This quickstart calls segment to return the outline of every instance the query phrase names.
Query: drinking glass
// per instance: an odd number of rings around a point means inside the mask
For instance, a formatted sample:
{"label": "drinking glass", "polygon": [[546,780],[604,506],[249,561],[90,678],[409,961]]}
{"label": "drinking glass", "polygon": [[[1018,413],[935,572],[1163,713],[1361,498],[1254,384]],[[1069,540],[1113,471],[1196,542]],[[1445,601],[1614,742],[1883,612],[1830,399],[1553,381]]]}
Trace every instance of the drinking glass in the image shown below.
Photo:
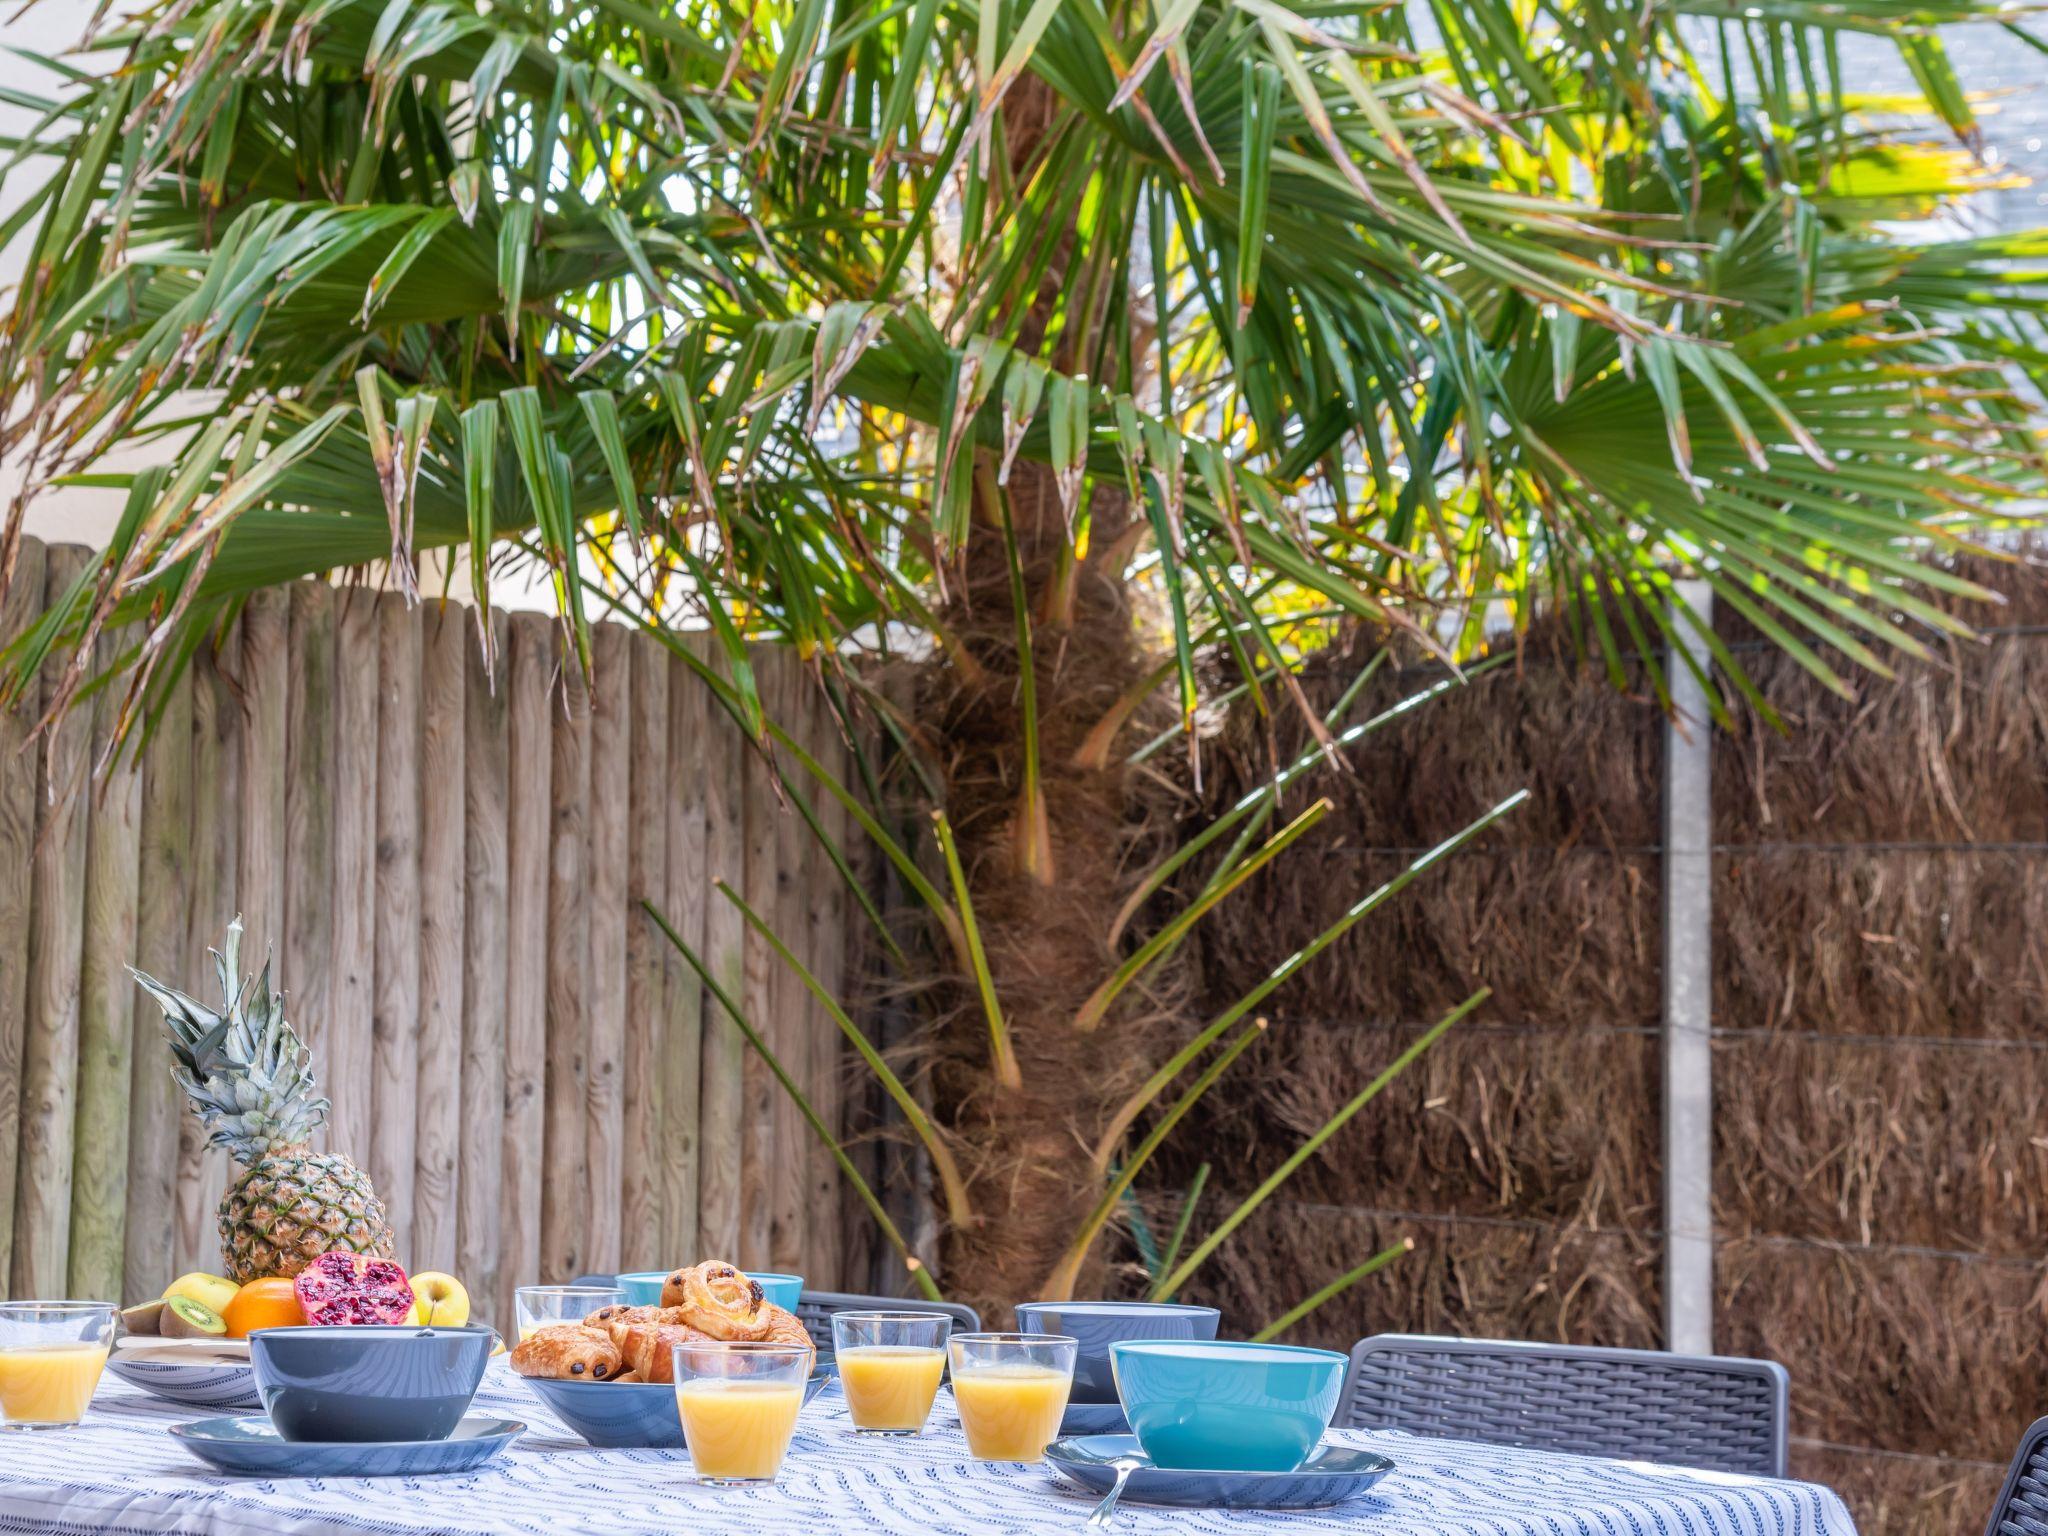
{"label": "drinking glass", "polygon": [[679,1415],[694,1469],[700,1481],[721,1486],[771,1482],[781,1467],[796,1426],[814,1356],[809,1345],[738,1341],[695,1341],[673,1346],[673,1371]]}
{"label": "drinking glass", "polygon": [[832,1317],[834,1347],[840,1381],[857,1435],[903,1436],[919,1434],[928,1418],[945,1366],[951,1319],[943,1314],[876,1311],[844,1311]]}
{"label": "drinking glass", "polygon": [[514,1294],[519,1343],[523,1343],[540,1327],[580,1322],[590,1313],[604,1307],[625,1303],[624,1290],[616,1286],[555,1285],[518,1287]]}
{"label": "drinking glass", "polygon": [[76,1301],[0,1301],[0,1429],[17,1431],[58,1428],[77,1424],[92,1397],[108,1355],[117,1311],[111,1303]]}
{"label": "drinking glass", "polygon": [[952,1335],[949,1346],[953,1392],[970,1453],[978,1459],[1015,1462],[1038,1462],[1057,1433],[1068,1403],[1079,1342],[1068,1335],[987,1333]]}

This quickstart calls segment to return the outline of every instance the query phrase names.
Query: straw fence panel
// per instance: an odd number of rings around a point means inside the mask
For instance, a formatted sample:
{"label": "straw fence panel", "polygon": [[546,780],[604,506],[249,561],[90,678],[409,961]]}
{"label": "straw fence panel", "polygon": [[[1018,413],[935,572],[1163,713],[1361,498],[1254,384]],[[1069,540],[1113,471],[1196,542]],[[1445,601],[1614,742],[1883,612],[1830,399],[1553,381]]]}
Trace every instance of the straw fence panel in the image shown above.
{"label": "straw fence panel", "polygon": [[[1781,1359],[1793,1374],[1793,1471],[1840,1486],[1869,1536],[1979,1529],[2021,1427],[2048,1408],[2048,1057],[2039,1022],[2048,1012],[2048,581],[2028,564],[1972,568],[2011,602],[1960,610],[1988,634],[1886,680],[1848,669],[1857,697],[1840,700],[1738,622],[1718,626],[1788,728],[1778,733],[1752,714],[1713,738],[1714,1347]],[[1477,678],[1355,746],[1350,776],[1322,776],[1290,793],[1289,814],[1330,793],[1336,812],[1212,919],[1200,945],[1201,1005],[1220,1007],[1365,891],[1517,787],[1532,801],[1356,928],[1274,1000],[1273,1024],[1236,1079],[1175,1135],[1146,1212],[1156,1231],[1170,1228],[1198,1162],[1212,1163],[1208,1217],[1225,1210],[1430,1020],[1482,983],[1495,995],[1350,1126],[1217,1256],[1189,1291],[1253,1328],[1387,1243],[1413,1237],[1416,1250],[1295,1329],[1297,1340],[1337,1345],[1393,1329],[1658,1347],[1663,1341],[1661,830],[1664,725],[1640,666],[1617,691],[1555,631],[1533,635],[1521,663]],[[1227,731],[1208,793],[1224,805],[1261,780],[1271,756],[1249,717]],[[1356,720],[1438,680],[1419,667],[1375,679]],[[1365,655],[1361,648],[1312,669],[1310,696],[1332,703]]]}
{"label": "straw fence panel", "polygon": [[[757,907],[827,987],[842,987],[849,899],[761,764],[680,657],[621,625],[597,626],[593,687],[561,662],[558,631],[541,615],[496,615],[496,668],[486,667],[470,609],[306,582],[253,598],[218,648],[197,655],[140,756],[95,785],[85,779],[111,728],[117,693],[94,695],[32,752],[15,755],[55,680],[0,725],[8,769],[0,789],[0,1291],[143,1298],[183,1269],[221,1266],[213,1213],[231,1172],[171,1085],[159,1018],[122,969],[131,962],[206,998],[215,990],[205,951],[242,912],[251,969],[270,952],[333,1112],[320,1140],[371,1169],[410,1269],[449,1268],[468,1283],[481,1314],[504,1319],[514,1285],[596,1269],[663,1267],[712,1253],[799,1269],[820,1287],[844,1282],[838,1172],[639,905],[651,899],[727,979],[817,1105],[838,1114],[839,1033],[775,961],[742,969],[746,938],[715,880],[766,892]],[[86,551],[29,543],[0,621],[11,638],[88,565]],[[771,651],[756,665],[794,734],[829,757],[839,741],[825,704],[791,657]]]}

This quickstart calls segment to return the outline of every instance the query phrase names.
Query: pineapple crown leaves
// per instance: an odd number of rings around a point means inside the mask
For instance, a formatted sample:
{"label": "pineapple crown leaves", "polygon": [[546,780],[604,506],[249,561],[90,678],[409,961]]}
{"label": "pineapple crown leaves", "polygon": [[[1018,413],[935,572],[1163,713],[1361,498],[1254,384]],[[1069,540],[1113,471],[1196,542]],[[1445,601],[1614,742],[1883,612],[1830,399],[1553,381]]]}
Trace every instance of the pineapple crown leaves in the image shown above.
{"label": "pineapple crown leaves", "polygon": [[210,1131],[209,1144],[224,1147],[244,1166],[252,1166],[274,1150],[303,1145],[326,1116],[330,1102],[314,1095],[315,1082],[306,1048],[284,1015],[282,996],[272,991],[268,958],[259,976],[240,977],[242,923],[239,915],[231,922],[222,948],[211,953],[222,1001],[218,1010],[130,966],[130,973],[164,1012],[165,1035],[173,1056],[172,1074]]}

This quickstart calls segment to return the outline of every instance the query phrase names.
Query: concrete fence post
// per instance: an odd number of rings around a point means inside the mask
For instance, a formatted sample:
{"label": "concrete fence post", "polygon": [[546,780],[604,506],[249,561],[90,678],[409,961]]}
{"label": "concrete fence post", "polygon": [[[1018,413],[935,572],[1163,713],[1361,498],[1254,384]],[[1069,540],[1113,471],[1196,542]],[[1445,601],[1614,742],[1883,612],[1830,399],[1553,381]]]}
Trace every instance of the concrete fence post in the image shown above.
{"label": "concrete fence post", "polygon": [[1687,624],[1679,609],[1686,606],[1702,627],[1712,622],[1711,589],[1702,581],[1679,582],[1673,608],[1673,636],[1666,666],[1673,708],[1665,726],[1663,845],[1663,1155],[1666,1244],[1664,1296],[1666,1348],[1680,1353],[1711,1354],[1713,1312],[1711,970],[1712,896],[1711,722],[1705,689],[1684,658],[1705,669],[1708,651],[1702,635]]}

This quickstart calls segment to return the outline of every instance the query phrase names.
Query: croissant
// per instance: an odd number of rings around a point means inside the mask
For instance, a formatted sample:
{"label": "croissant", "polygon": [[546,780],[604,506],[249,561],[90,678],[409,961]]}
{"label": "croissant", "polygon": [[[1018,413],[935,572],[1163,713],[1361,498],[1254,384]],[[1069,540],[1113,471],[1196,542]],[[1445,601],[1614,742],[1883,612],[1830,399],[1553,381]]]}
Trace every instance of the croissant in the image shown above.
{"label": "croissant", "polygon": [[618,1376],[624,1368],[619,1347],[607,1333],[578,1323],[543,1327],[517,1345],[509,1358],[514,1371],[523,1376],[553,1379],[602,1381]]}
{"label": "croissant", "polygon": [[699,1330],[684,1324],[637,1323],[617,1326],[613,1336],[622,1360],[641,1382],[670,1384],[674,1380],[672,1351],[677,1344],[704,1341],[709,1337]]}

